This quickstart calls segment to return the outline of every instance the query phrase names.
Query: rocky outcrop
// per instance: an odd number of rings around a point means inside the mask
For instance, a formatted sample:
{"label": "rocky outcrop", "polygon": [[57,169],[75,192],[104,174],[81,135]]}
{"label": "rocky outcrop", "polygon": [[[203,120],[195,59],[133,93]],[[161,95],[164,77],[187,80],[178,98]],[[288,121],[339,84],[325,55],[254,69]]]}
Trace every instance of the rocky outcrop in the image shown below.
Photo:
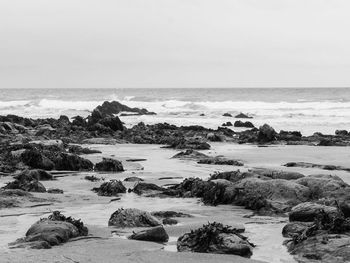
{"label": "rocky outcrop", "polygon": [[260,126],[258,133],[258,137],[257,139],[259,143],[266,143],[271,142],[276,140],[276,134],[277,134],[275,130],[270,126],[267,124],[262,125],[264,126]]}
{"label": "rocky outcrop", "polygon": [[112,102],[105,101],[104,103],[96,108],[96,110],[100,111],[102,115],[111,115],[118,114],[121,112],[131,112],[136,113],[139,115],[154,115],[157,113],[151,112],[147,111],[149,110],[136,108],[131,108],[127,106],[116,101],[112,101]]}
{"label": "rocky outcrop", "polygon": [[225,113],[221,116],[226,117],[231,117],[233,116],[229,113]]}
{"label": "rocky outcrop", "polygon": [[240,234],[240,231],[229,226],[225,226],[219,223],[209,223],[201,228],[197,229],[185,234],[178,239],[177,244],[177,248],[179,252],[197,252],[204,253],[227,254],[232,254],[247,257],[251,256],[254,245],[247,240],[247,238]]}
{"label": "rocky outcrop", "polygon": [[220,165],[228,165],[239,166],[243,166],[244,164],[240,161],[238,160],[228,159],[221,157],[209,157],[207,158],[199,159],[198,164],[203,164]]}
{"label": "rocky outcrop", "polygon": [[36,169],[51,170],[55,167],[55,164],[48,158],[42,154],[39,150],[33,149],[27,149],[29,150],[25,150],[21,155],[21,161],[25,164],[32,168]]}
{"label": "rocky outcrop", "polygon": [[241,112],[240,114],[239,112],[239,114],[234,117],[236,118],[254,118],[252,117],[251,117]]}
{"label": "rocky outcrop", "polygon": [[156,227],[155,227],[137,232],[128,237],[130,239],[143,241],[160,242],[160,243],[167,242],[169,239],[169,237],[165,230],[163,226],[158,226]]}
{"label": "rocky outcrop", "polygon": [[251,122],[247,121],[248,122],[243,122],[239,120],[234,122],[234,127],[238,127],[249,128],[253,128],[255,127]]}
{"label": "rocky outcrop", "polygon": [[29,192],[46,192],[46,188],[38,181],[41,180],[50,180],[52,179],[52,175],[42,170],[26,170],[14,176],[15,180],[6,184],[3,188],[4,189],[17,189]]}
{"label": "rocky outcrop", "polygon": [[338,215],[339,212],[337,208],[335,207],[328,206],[310,202],[305,202],[293,207],[289,213],[289,220],[291,221],[312,222],[322,214],[325,213],[330,217],[334,217]]}
{"label": "rocky outcrop", "polygon": [[89,171],[93,169],[93,163],[90,161],[75,154],[61,153],[54,159],[54,161],[56,170],[78,171],[84,170]]}
{"label": "rocky outcrop", "polygon": [[151,195],[161,193],[166,190],[166,189],[155,184],[149,183],[140,182],[136,184],[136,186],[131,190],[135,193],[139,195],[143,195],[146,194]]}
{"label": "rocky outcrop", "polygon": [[121,193],[126,193],[126,188],[122,183],[121,181],[116,180],[112,180],[108,182],[104,182],[100,187],[94,188],[93,189],[94,192],[101,196],[117,196]]}
{"label": "rocky outcrop", "polygon": [[66,217],[56,210],[55,212],[47,218],[40,220],[31,226],[27,232],[25,237],[17,240],[16,242],[9,244],[11,248],[23,248],[21,247],[40,249],[45,249],[67,242],[69,239],[81,236],[85,236],[88,234],[88,230],[80,220],[76,220],[70,217]]}
{"label": "rocky outcrop", "polygon": [[199,159],[208,158],[208,156],[200,152],[196,151],[192,149],[188,149],[188,150],[180,152],[173,156],[172,158],[183,159],[190,159],[195,160]]}
{"label": "rocky outcrop", "polygon": [[95,170],[97,171],[114,172],[118,172],[125,171],[121,162],[117,160],[109,158],[103,158],[103,160],[95,165]]}
{"label": "rocky outcrop", "polygon": [[254,169],[249,169],[249,172],[255,174],[274,179],[294,180],[301,178],[304,178],[304,175],[300,173],[294,172],[285,171],[272,169],[266,168],[252,168]]}
{"label": "rocky outcrop", "polygon": [[326,170],[340,170],[350,172],[350,168],[342,166],[332,165],[328,165],[316,164],[304,162],[291,162],[284,164],[284,166],[289,167],[295,167],[310,168],[314,168]]}
{"label": "rocky outcrop", "polygon": [[161,224],[158,219],[153,216],[149,213],[138,209],[126,209],[120,208],[112,214],[109,220],[108,224],[109,226],[113,226],[121,228],[132,227],[152,227],[161,225]]}

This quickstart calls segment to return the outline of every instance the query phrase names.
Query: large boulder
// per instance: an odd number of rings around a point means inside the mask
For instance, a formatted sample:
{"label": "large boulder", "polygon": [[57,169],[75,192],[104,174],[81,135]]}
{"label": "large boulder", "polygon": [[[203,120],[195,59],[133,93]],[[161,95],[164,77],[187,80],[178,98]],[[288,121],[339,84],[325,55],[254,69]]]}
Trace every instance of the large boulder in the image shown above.
{"label": "large boulder", "polygon": [[250,122],[249,121],[243,122],[239,120],[234,122],[234,127],[238,127],[249,128],[254,128],[255,126]]}
{"label": "large boulder", "polygon": [[276,134],[277,134],[275,130],[270,126],[267,124],[262,125],[264,126],[260,126],[258,133],[258,142],[260,143],[264,143],[271,142],[275,140],[276,140]]}
{"label": "large boulder", "polygon": [[109,158],[103,158],[103,160],[95,165],[95,170],[98,171],[115,172],[116,172],[125,171],[121,162],[117,160]]}
{"label": "large boulder", "polygon": [[93,163],[90,161],[75,154],[63,153],[61,153],[56,156],[54,161],[56,170],[64,170],[73,171],[88,170],[88,171],[93,169]]}
{"label": "large boulder", "polygon": [[313,222],[307,222],[293,221],[295,222],[290,222],[284,226],[282,230],[282,234],[283,236],[288,238],[292,238],[296,237],[300,235],[308,228],[312,226]]}
{"label": "large boulder", "polygon": [[249,172],[263,176],[273,179],[277,179],[294,180],[301,178],[305,177],[304,176],[303,174],[295,172],[291,172],[287,171],[277,170],[266,168],[252,168],[254,169],[249,169]]}
{"label": "large boulder", "polygon": [[160,242],[167,242],[169,239],[169,237],[165,230],[163,226],[159,226],[155,227],[137,232],[128,237],[129,239],[145,241]]}
{"label": "large boulder", "polygon": [[97,188],[93,188],[93,191],[97,192],[98,195],[103,196],[116,196],[121,193],[125,193],[126,192],[126,188],[122,183],[121,181],[116,180],[112,180],[108,182],[104,182],[101,186]]}
{"label": "large boulder", "polygon": [[6,184],[3,188],[4,189],[17,189],[29,192],[46,192],[46,188],[37,180],[42,179],[52,179],[52,175],[42,170],[32,170],[30,171],[26,170],[14,176],[15,180]]}
{"label": "large boulder", "polygon": [[149,213],[138,209],[126,209],[120,208],[112,214],[109,220],[108,224],[109,226],[113,226],[121,228],[134,227],[152,227],[161,225],[161,222],[156,218]]}
{"label": "large boulder", "polygon": [[105,101],[104,103],[96,108],[103,116],[107,115],[111,115],[118,114],[121,112],[132,112],[136,113],[140,115],[156,115],[154,114],[156,113],[152,112],[147,111],[149,110],[136,108],[131,108],[127,106],[116,101],[112,101],[112,102]]}
{"label": "large boulder", "polygon": [[289,220],[291,221],[312,222],[322,213],[326,213],[328,215],[332,217],[339,215],[339,210],[335,207],[328,206],[310,202],[306,202],[297,205],[290,210],[289,215]]}
{"label": "large boulder", "polygon": [[20,157],[22,162],[32,168],[36,169],[51,170],[53,169],[55,165],[54,164],[50,159],[45,156],[39,151],[35,149],[28,149],[23,152]]}
{"label": "large boulder", "polygon": [[252,254],[252,249],[254,245],[248,242],[247,238],[243,236],[235,229],[229,226],[225,226],[219,223],[209,223],[201,228],[195,230],[185,234],[180,237],[177,242],[177,250],[180,252],[197,252],[204,253],[227,254],[233,254],[245,257],[250,257]]}
{"label": "large boulder", "polygon": [[62,215],[57,211],[56,211],[46,219],[42,219],[32,225],[27,232],[25,237],[16,241],[16,242],[10,244],[10,247],[17,247],[15,248],[26,247],[39,249],[46,248],[50,248],[56,245],[67,242],[69,239],[74,238],[80,236],[85,236],[88,234],[88,230],[80,220],[76,220],[70,217],[66,217]]}
{"label": "large boulder", "polygon": [[39,169],[35,169],[33,170],[25,170],[14,176],[15,179],[22,181],[27,180],[27,181],[38,180],[38,181],[43,180],[41,181],[49,180],[53,180],[53,178],[52,174],[44,170]]}
{"label": "large boulder", "polygon": [[139,182],[133,189],[132,191],[137,194],[139,195],[146,194],[154,194],[162,192],[166,189],[155,184],[149,183]]}

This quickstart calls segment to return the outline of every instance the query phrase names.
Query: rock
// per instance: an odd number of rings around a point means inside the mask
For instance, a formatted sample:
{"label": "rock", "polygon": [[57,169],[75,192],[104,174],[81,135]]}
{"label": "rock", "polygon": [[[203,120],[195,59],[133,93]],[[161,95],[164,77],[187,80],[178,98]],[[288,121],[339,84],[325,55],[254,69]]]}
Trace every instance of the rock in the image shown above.
{"label": "rock", "polygon": [[160,242],[160,243],[167,242],[169,239],[169,237],[165,230],[163,226],[158,226],[149,229],[143,230],[139,232],[134,233],[130,236],[128,237],[129,239],[145,241]]}
{"label": "rock", "polygon": [[212,142],[220,142],[224,141],[224,138],[215,133],[208,133],[206,137],[206,139]]}
{"label": "rock", "polygon": [[164,218],[162,221],[163,224],[166,225],[175,225],[179,222],[175,219],[171,218]]}
{"label": "rock", "polygon": [[289,167],[294,167],[311,168],[316,168],[326,170],[341,170],[350,172],[350,168],[344,167],[343,166],[329,165],[316,164],[305,162],[291,162],[284,164],[284,166]]}
{"label": "rock", "polygon": [[63,150],[64,149],[64,145],[62,141],[63,140],[33,140],[35,141],[30,141],[31,144],[35,144],[40,145],[45,147],[46,146],[51,147],[49,146],[54,146],[58,148]]}
{"label": "rock", "polygon": [[254,117],[249,117],[249,116],[241,112],[240,114],[239,112],[239,114],[234,117],[236,118],[252,118]]}
{"label": "rock", "polygon": [[[9,189],[3,190],[5,189],[0,189],[0,209],[6,208],[17,207],[21,202],[22,201],[27,201],[31,199],[33,199],[33,195],[25,191],[18,189]],[[36,200],[34,201],[38,201],[40,200]]]}
{"label": "rock", "polygon": [[302,134],[298,131],[285,131],[281,130],[277,137],[279,139],[277,140],[291,141],[300,141],[302,137]]}
{"label": "rock", "polygon": [[129,182],[136,182],[145,181],[141,178],[137,177],[127,177],[129,178],[125,178],[124,181]]}
{"label": "rock", "polygon": [[153,212],[151,213],[152,215],[157,217],[159,218],[163,218],[180,217],[186,217],[184,218],[192,217],[191,215],[180,212],[172,211],[156,211],[158,212]]}
{"label": "rock", "polygon": [[111,181],[103,183],[100,187],[96,188],[93,188],[93,191],[97,192],[98,195],[103,196],[116,196],[121,193],[126,193],[126,189],[122,182],[117,180],[111,180]]}
{"label": "rock", "polygon": [[161,223],[154,217],[149,213],[138,209],[126,209],[120,208],[112,214],[109,220],[108,224],[109,226],[113,226],[121,228],[132,227],[152,227],[161,225]]}
{"label": "rock", "polygon": [[132,108],[131,108],[116,101],[112,101],[112,102],[105,101],[104,103],[96,108],[100,113],[101,111],[102,116],[109,115],[119,114],[121,112],[134,112],[139,114],[140,115],[154,115],[157,113],[147,111],[146,109]]}
{"label": "rock", "polygon": [[240,127],[249,128],[253,128],[255,127],[251,122],[247,121],[248,122],[243,122],[239,120],[237,121],[235,121],[234,126],[235,127]]}
{"label": "rock", "polygon": [[222,224],[213,222],[203,226],[203,227],[190,232],[185,234],[178,239],[177,244],[177,248],[179,252],[197,252],[204,253],[227,254],[232,254],[241,256],[246,257],[250,257],[252,254],[252,248],[254,245],[248,242],[246,237],[242,236],[237,230],[232,228],[228,226],[223,226]]}
{"label": "rock", "polygon": [[271,142],[275,140],[276,140],[276,134],[277,134],[275,130],[270,126],[267,124],[262,125],[264,126],[260,126],[258,134],[258,142],[260,143],[264,143]]}
{"label": "rock", "polygon": [[211,158],[200,159],[198,162],[198,164],[204,164],[221,165],[230,165],[239,166],[243,166],[243,164],[241,161],[230,159],[228,159],[220,157],[209,157]]}
{"label": "rock", "polygon": [[95,165],[95,170],[97,171],[114,172],[118,172],[125,171],[121,162],[117,160],[109,158],[103,158],[103,160]]}
{"label": "rock", "polygon": [[223,123],[221,126],[225,127],[229,127],[234,125],[230,122],[225,122],[227,123]]}
{"label": "rock", "polygon": [[200,152],[196,151],[192,149],[188,149],[188,150],[178,153],[171,158],[186,159],[192,159],[196,160],[197,159],[208,158],[208,156]]}
{"label": "rock", "polygon": [[112,138],[103,138],[95,137],[97,138],[84,139],[82,142],[82,143],[87,144],[98,144],[111,145],[115,145],[118,141],[116,139]]}
{"label": "rock", "polygon": [[89,176],[90,175],[86,176],[85,175],[84,179],[92,182],[100,181],[102,179],[100,178],[99,178],[93,175]]}
{"label": "rock", "polygon": [[272,179],[277,179],[294,180],[305,177],[303,174],[295,172],[291,172],[287,171],[277,170],[266,168],[252,168],[254,169],[249,169],[249,172],[263,176],[268,177]]}
{"label": "rock", "polygon": [[56,188],[51,188],[47,190],[48,193],[57,194],[62,194],[65,192],[63,190]]}
{"label": "rock", "polygon": [[37,169],[33,169],[35,170],[25,170],[18,174],[14,176],[14,179],[16,179],[20,181],[25,181],[23,180],[29,181],[36,180],[41,181],[49,180],[53,180],[53,178],[52,174],[47,172],[48,171]]}
{"label": "rock", "polygon": [[336,130],[335,133],[337,136],[348,136],[349,134],[349,132],[345,130]]}
{"label": "rock", "polygon": [[221,116],[227,117],[231,117],[233,116],[229,113],[225,113]]}
{"label": "rock", "polygon": [[317,216],[324,212],[330,216],[334,217],[334,216],[338,215],[339,212],[338,212],[337,208],[314,203],[310,202],[307,202],[294,206],[289,213],[289,221],[313,222]]}
{"label": "rock", "polygon": [[311,198],[314,199],[318,199],[323,197],[327,197],[331,194],[335,193],[335,191],[339,190],[344,189],[349,186],[343,181],[343,180],[336,176],[326,175],[309,175],[309,176],[296,180],[296,183],[306,186],[310,189],[311,193]]}
{"label": "rock", "polygon": [[28,149],[30,150],[25,150],[21,155],[21,159],[23,163],[35,169],[52,170],[54,167],[55,166],[53,162],[37,150],[35,149]]}
{"label": "rock", "polygon": [[312,222],[300,222],[296,221],[294,222],[290,222],[283,227],[282,231],[282,235],[287,238],[292,238],[300,235],[309,227],[314,223]]}
{"label": "rock", "polygon": [[90,161],[75,154],[61,153],[57,155],[54,161],[56,170],[77,171],[79,171],[84,170],[89,171],[93,169],[93,163]]}
{"label": "rock", "polygon": [[32,225],[27,232],[25,238],[20,239],[13,243],[9,244],[12,248],[24,247],[37,248],[35,249],[46,248],[50,248],[56,245],[67,242],[69,239],[74,238],[80,236],[85,236],[88,234],[88,230],[80,220],[76,220],[70,217],[67,218],[59,213],[60,212],[56,211],[46,219],[42,219]]}
{"label": "rock", "polygon": [[71,154],[72,153],[79,155],[84,154],[89,154],[102,153],[101,151],[87,148],[84,148],[78,145],[70,145],[68,146],[68,150]]}
{"label": "rock", "polygon": [[260,178],[260,176],[256,176],[255,174],[251,173],[243,172],[243,173],[238,170],[237,171],[219,172],[217,172],[211,175],[210,180],[224,179],[234,183],[238,182],[245,178],[253,177]]}
{"label": "rock", "polygon": [[85,119],[83,117],[79,116],[76,116],[71,119],[73,119],[72,124],[73,125],[75,126],[86,127],[87,124]]}
{"label": "rock", "polygon": [[[39,182],[37,178],[40,178],[41,174],[38,170],[34,170],[33,172],[27,170],[15,176],[14,175],[15,180],[6,184],[3,188],[4,189],[19,189],[24,191],[33,192],[46,192],[46,188]],[[44,176],[46,176],[44,170],[43,172]]]}
{"label": "rock", "polygon": [[148,194],[152,193],[153,194],[158,192],[162,192],[166,189],[155,184],[150,183],[146,183],[140,182],[134,187],[132,191],[137,194],[140,195],[144,194]]}

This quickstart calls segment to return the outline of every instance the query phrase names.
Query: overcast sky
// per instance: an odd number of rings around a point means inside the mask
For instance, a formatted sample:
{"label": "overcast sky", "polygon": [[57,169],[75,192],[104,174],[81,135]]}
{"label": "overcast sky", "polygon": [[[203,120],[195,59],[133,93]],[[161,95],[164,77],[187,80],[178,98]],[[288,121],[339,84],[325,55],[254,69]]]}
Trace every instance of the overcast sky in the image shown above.
{"label": "overcast sky", "polygon": [[0,88],[114,88],[137,87],[209,87],[350,86],[350,0],[169,0],[0,0]]}

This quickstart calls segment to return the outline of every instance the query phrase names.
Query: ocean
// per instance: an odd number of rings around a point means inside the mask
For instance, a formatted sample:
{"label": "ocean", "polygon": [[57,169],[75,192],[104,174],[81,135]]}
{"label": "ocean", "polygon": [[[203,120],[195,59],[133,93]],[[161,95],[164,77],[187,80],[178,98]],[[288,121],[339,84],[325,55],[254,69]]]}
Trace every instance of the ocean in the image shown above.
{"label": "ocean", "polygon": [[341,129],[350,130],[350,88],[231,88],[195,89],[191,88],[175,89],[159,89],[145,88],[143,89],[0,89],[0,115],[12,114],[34,118],[58,117],[63,114],[72,117],[78,115],[87,116],[93,109],[104,101],[116,100],[131,107],[145,108],[158,114],[153,116],[132,116],[120,117],[126,126],[131,126],[141,121],[150,124],[161,122],[166,122],[178,125],[200,125],[211,128],[216,128],[226,121],[235,122],[234,118],[221,116],[227,112],[233,115],[243,112],[252,116],[251,122],[257,127],[265,123],[269,124],[277,130],[294,130],[301,131],[304,135],[309,135],[317,131],[327,134],[334,134],[334,130]]}

